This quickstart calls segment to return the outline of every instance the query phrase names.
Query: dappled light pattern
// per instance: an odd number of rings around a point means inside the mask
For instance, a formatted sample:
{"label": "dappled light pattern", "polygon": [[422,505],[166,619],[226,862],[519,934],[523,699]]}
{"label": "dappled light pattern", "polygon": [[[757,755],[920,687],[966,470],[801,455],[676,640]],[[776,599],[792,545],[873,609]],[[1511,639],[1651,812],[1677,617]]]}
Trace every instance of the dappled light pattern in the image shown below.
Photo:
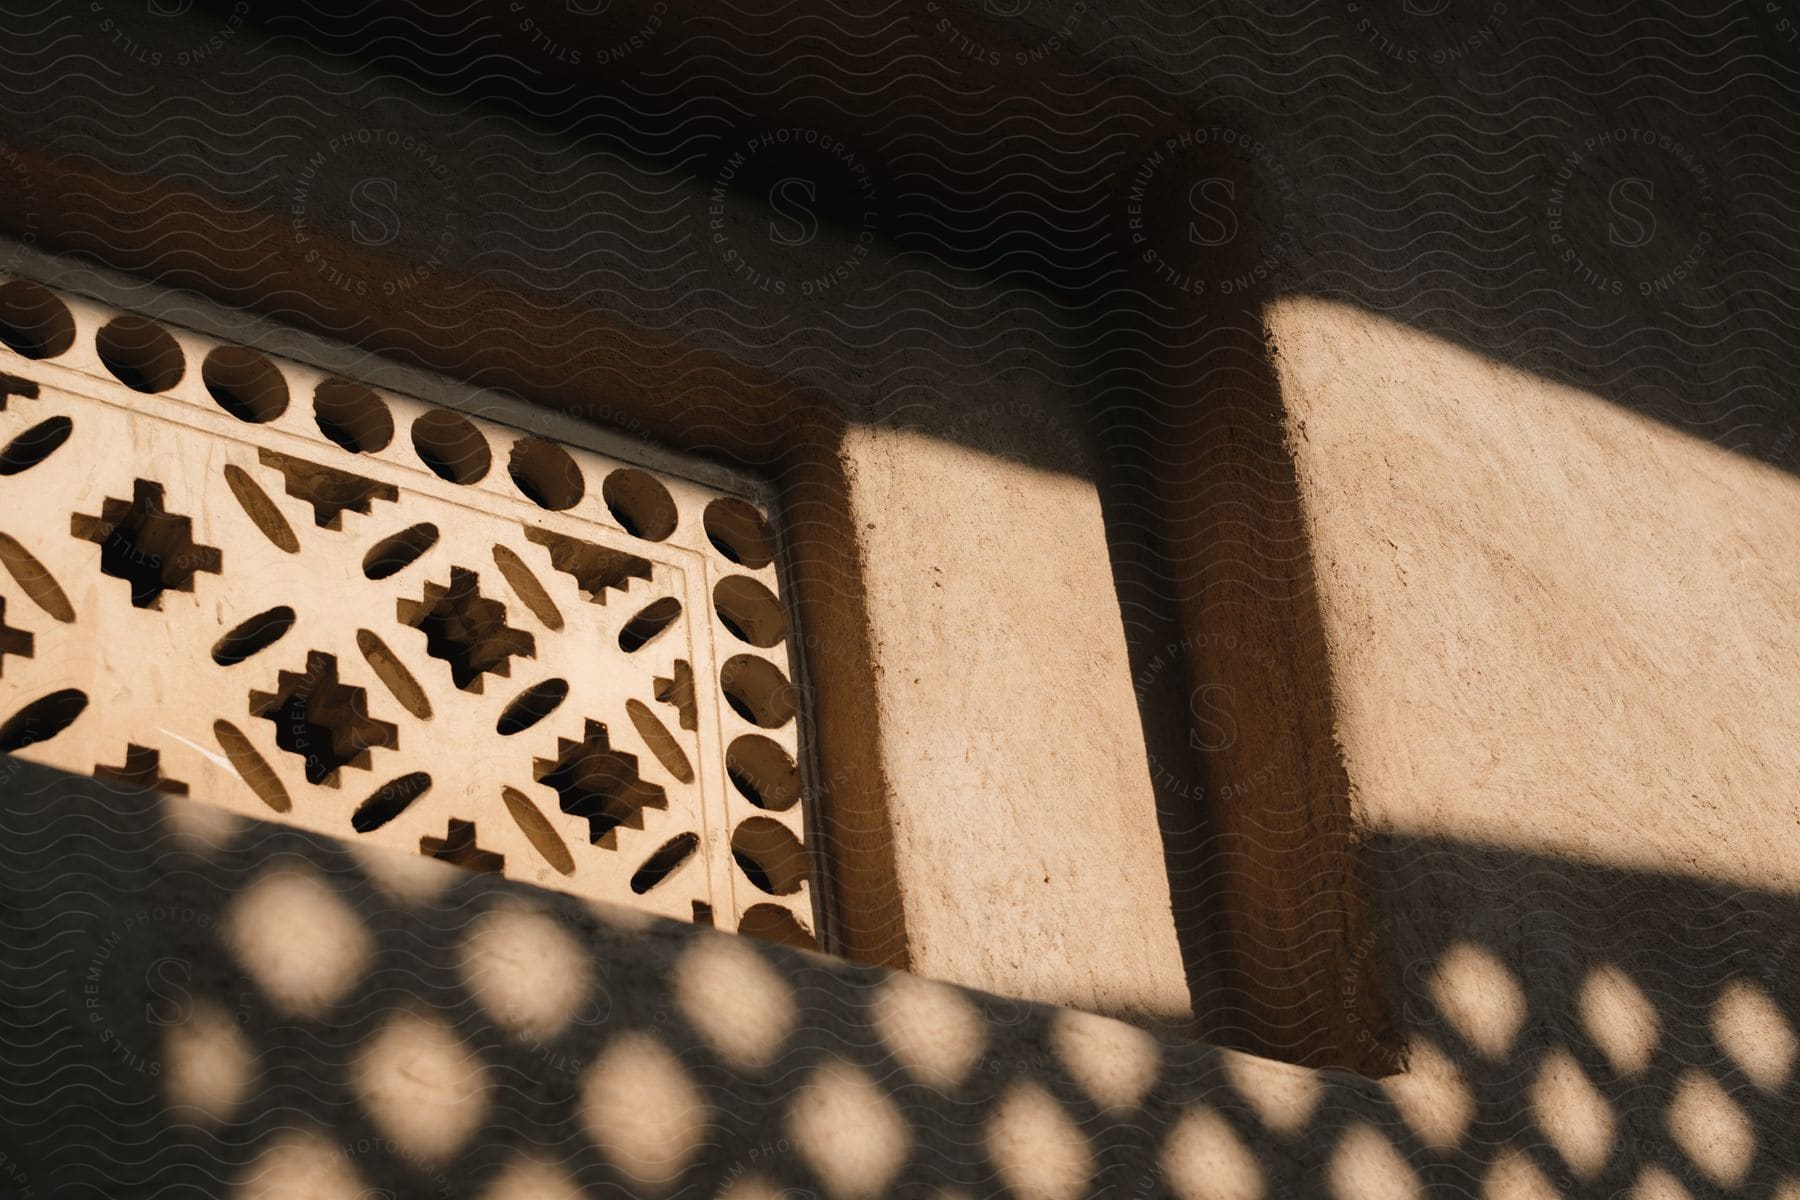
{"label": "dappled light pattern", "polygon": [[237,1200],[593,1200],[621,1195],[739,1200],[1089,1200],[1420,1200],[1437,1194],[1511,1200],[1729,1196],[1800,1200],[1800,1082],[1795,1075],[1796,968],[1784,941],[1800,923],[1800,901],[1417,839],[1378,841],[1369,850],[1394,912],[1417,913],[1454,878],[1492,924],[1437,936],[1415,919],[1387,930],[1406,1001],[1408,1070],[1381,1081],[1281,1064],[1088,1015],[1012,1001],[467,872],[411,874],[367,851],[292,828],[246,819],[229,837],[195,837],[194,802],[10,762],[0,852],[0,930],[13,970],[0,984],[14,1020],[0,1096],[0,1149],[39,1195],[216,1196]]}
{"label": "dappled light pattern", "polygon": [[250,1164],[233,1196],[235,1200],[290,1200],[301,1196],[309,1200],[365,1200],[368,1190],[342,1147],[320,1131],[285,1131],[271,1138],[266,1148]]}
{"label": "dappled light pattern", "polygon": [[369,843],[350,843],[345,850],[355,857],[363,874],[389,901],[409,907],[420,908],[431,904],[453,887],[463,875],[462,871],[452,864],[424,855],[396,855],[389,848]]}
{"label": "dappled light pattern", "polygon": [[1354,1125],[1345,1133],[1332,1156],[1328,1170],[1328,1177],[1333,1195],[1339,1200],[1422,1200],[1423,1193],[1418,1179],[1389,1139],[1369,1126]]}
{"label": "dappled light pattern", "polygon": [[1327,1091],[1318,1072],[1240,1054],[1225,1054],[1221,1064],[1234,1089],[1251,1108],[1263,1126],[1288,1135],[1296,1135],[1306,1127]]}
{"label": "dappled light pattern", "polygon": [[498,906],[478,920],[465,943],[462,971],[467,989],[496,1025],[517,1037],[541,1040],[555,1037],[580,1013],[595,985],[582,948],[553,916],[519,902]]}
{"label": "dappled light pattern", "polygon": [[1418,1037],[1408,1044],[1408,1070],[1384,1081],[1388,1095],[1412,1132],[1423,1144],[1441,1150],[1452,1150],[1463,1139],[1475,1114],[1475,1100],[1456,1063],[1428,1038]]}
{"label": "dappled light pattern", "polygon": [[228,938],[235,954],[278,1011],[295,1016],[318,1017],[339,1000],[364,971],[371,951],[370,936],[354,911],[315,870],[298,868],[272,871],[258,880],[231,905],[227,917]]}
{"label": "dappled light pattern", "polygon": [[1432,998],[1464,1040],[1491,1060],[1501,1060],[1507,1055],[1522,1023],[1525,1007],[1521,989],[1506,966],[1490,949],[1459,943],[1439,961],[1431,981]]}
{"label": "dappled light pattern", "polygon": [[[699,1033],[722,1058],[736,1066],[764,1067],[775,1059],[799,1018],[791,989],[778,972],[748,942],[719,940],[701,943],[682,958],[675,971],[675,991],[682,1010]],[[733,996],[736,1002],[727,1006],[717,1003],[720,996]]]}
{"label": "dappled light pattern", "polygon": [[986,1039],[983,1017],[966,993],[948,985],[910,975],[894,974],[878,985],[871,1008],[874,1028],[890,1052],[916,1081],[933,1088],[952,1092],[962,1083],[983,1052]]}
{"label": "dappled light pattern", "polygon": [[187,1119],[202,1123],[219,1123],[231,1118],[248,1091],[253,1074],[252,1048],[232,1015],[214,1001],[197,999],[185,1018],[167,1028],[163,1048],[163,1082],[170,1109],[185,1109]]}
{"label": "dappled light pattern", "polygon": [[1756,1148],[1754,1134],[1744,1113],[1711,1075],[1692,1067],[1681,1075],[1668,1108],[1670,1130],[1677,1144],[1712,1182],[1723,1187],[1740,1186],[1747,1175]]}
{"label": "dappled light pattern", "polygon": [[1561,1195],[1527,1154],[1512,1148],[1503,1153],[1495,1162],[1484,1178],[1480,1194],[1484,1200],[1556,1200]]}
{"label": "dappled light pattern", "polygon": [[987,1145],[1004,1184],[1015,1194],[1027,1200],[1074,1200],[1086,1193],[1094,1165],[1087,1141],[1064,1108],[1039,1084],[1026,1082],[1014,1085],[985,1125]]}
{"label": "dappled light pattern", "polygon": [[657,1191],[669,1190],[697,1151],[710,1118],[703,1094],[690,1078],[688,1069],[658,1038],[636,1033],[622,1036],[606,1048],[586,1076],[582,1091],[586,1126],[604,1155],[636,1186]]}
{"label": "dappled light pattern", "polygon": [[520,1158],[506,1165],[482,1195],[483,1200],[581,1200],[584,1194],[580,1187],[561,1167],[538,1158]]}
{"label": "dappled light pattern", "polygon": [[460,1149],[485,1118],[488,1100],[486,1073],[481,1056],[438,1017],[415,1009],[396,1012],[362,1048],[352,1068],[353,1084],[365,1110],[377,1128],[406,1154],[434,1160],[446,1159]]}
{"label": "dappled light pattern", "polygon": [[1616,1122],[1607,1101],[1592,1084],[1578,1062],[1565,1051],[1558,1050],[1547,1056],[1532,1090],[1533,1115],[1564,1160],[1581,1178],[1592,1179],[1604,1166],[1617,1133]]}
{"label": "dappled light pattern", "polygon": [[847,1064],[833,1063],[814,1071],[795,1096],[789,1123],[796,1144],[830,1194],[838,1200],[862,1200],[883,1195],[906,1158],[910,1140],[907,1123],[891,1098],[862,1071]]}
{"label": "dappled light pattern", "polygon": [[1193,1108],[1180,1117],[1166,1139],[1161,1157],[1161,1167],[1175,1196],[1183,1200],[1263,1200],[1265,1189],[1261,1167],[1241,1137],[1221,1114],[1206,1108]]}
{"label": "dappled light pattern", "polygon": [[1792,1076],[1797,1052],[1800,1048],[1793,1026],[1766,990],[1752,980],[1732,980],[1722,991],[1712,1010],[1712,1033],[1735,1066],[1766,1093],[1778,1093]]}
{"label": "dappled light pattern", "polygon": [[1066,1010],[1058,1014],[1053,1025],[1053,1045],[1058,1056],[1089,1097],[1104,1109],[1130,1109],[1139,1104],[1157,1080],[1159,1056],[1155,1040],[1143,1030],[1079,1011]]}
{"label": "dappled light pattern", "polygon": [[1688,1189],[1668,1170],[1656,1164],[1645,1166],[1639,1174],[1636,1182],[1625,1195],[1624,1200],[1693,1200],[1693,1193]]}
{"label": "dappled light pattern", "polygon": [[1628,1075],[1643,1071],[1651,1061],[1659,1034],[1654,1006],[1627,974],[1613,966],[1605,965],[1590,972],[1582,985],[1579,1002],[1585,1029],[1618,1074]]}

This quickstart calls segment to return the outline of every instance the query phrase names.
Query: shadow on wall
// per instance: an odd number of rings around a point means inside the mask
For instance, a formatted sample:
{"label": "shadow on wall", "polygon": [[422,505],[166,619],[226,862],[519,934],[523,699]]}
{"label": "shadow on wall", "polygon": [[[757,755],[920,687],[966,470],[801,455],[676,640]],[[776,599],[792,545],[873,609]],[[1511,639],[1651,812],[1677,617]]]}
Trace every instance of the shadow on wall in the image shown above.
{"label": "shadow on wall", "polygon": [[1389,931],[1403,971],[1413,1067],[1385,1084],[1256,1060],[1084,1014],[1026,1005],[576,900],[59,773],[9,760],[1,867],[8,971],[0,1172],[8,1196],[362,1197],[372,1194],[517,1200],[616,1194],[734,1196],[1006,1195],[1067,1200],[1082,1196],[1415,1196],[1430,1188],[1514,1194],[1772,1195],[1800,1183],[1790,1132],[1800,1122],[1793,899],[1411,840],[1377,847],[1399,894],[1384,897],[1392,911],[1424,911],[1457,888],[1456,909],[1486,909],[1490,921],[1444,942],[1420,931]]}
{"label": "shadow on wall", "polygon": [[[1249,980],[1316,975],[1315,935],[1335,928],[1333,899],[1293,920],[1262,891],[1222,895],[1212,867],[1235,848],[1232,811],[1194,811],[1255,780],[1206,747],[1212,690],[1267,675],[1304,694],[1323,663],[1293,508],[1244,455],[1236,479],[1204,458],[1244,395],[1254,433],[1270,367],[1253,314],[1261,301],[1306,294],[1363,306],[1792,471],[1800,465],[1792,279],[1800,177],[1775,128],[1795,107],[1800,61],[1792,0],[1687,7],[1476,4],[1154,3],[1036,0],[1007,19],[976,4],[758,0],[701,8],[635,0],[600,5],[204,1],[139,9],[13,5],[23,53],[3,80],[0,224],[11,233],[606,420],[694,410],[691,403],[622,405],[611,390],[683,386],[691,348],[708,347],[775,380],[822,385],[855,421],[890,423],[1065,472],[1083,455],[1019,388],[978,413],[952,403],[1005,380],[1066,379],[1084,389],[1178,900],[1190,978],[1202,999]],[[1296,798],[1254,880],[1314,880],[1282,848],[1309,856],[1315,814],[1337,840],[1348,817],[1317,694],[1299,711],[1275,694],[1247,729],[1325,765],[1257,786]],[[1252,595],[1270,573],[1293,602],[1270,638],[1231,614],[1246,654],[1224,661],[1214,600]],[[1263,1001],[1248,1043],[1275,1049],[1293,991],[1285,982]],[[653,431],[705,440],[734,392],[711,383],[698,418]],[[738,438],[765,449],[779,424],[751,408]],[[404,131],[405,154],[357,149]],[[1269,525],[1250,539],[1234,528],[1249,511]],[[796,195],[826,199],[794,226]],[[804,151],[807,130],[843,146]]]}

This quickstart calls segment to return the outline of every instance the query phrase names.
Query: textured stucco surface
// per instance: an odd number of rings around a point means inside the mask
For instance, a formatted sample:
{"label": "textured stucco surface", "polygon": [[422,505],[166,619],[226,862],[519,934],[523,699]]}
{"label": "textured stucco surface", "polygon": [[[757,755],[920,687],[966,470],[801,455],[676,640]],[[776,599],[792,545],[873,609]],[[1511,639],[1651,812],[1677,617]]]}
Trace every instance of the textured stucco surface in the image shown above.
{"label": "textured stucco surface", "polygon": [[915,970],[1025,998],[1178,1022],[1190,1012],[1165,876],[1156,868],[1161,852],[1141,738],[1125,736],[1137,719],[1110,578],[1094,567],[1105,562],[1106,546],[1094,487],[1085,480],[1012,463],[908,431],[857,430],[844,443],[868,579],[885,757],[896,798],[890,817]]}
{"label": "textured stucco surface", "polygon": [[1800,648],[1800,479],[1670,427],[1346,306],[1294,299],[1275,305],[1269,320],[1309,522],[1340,701],[1338,725],[1361,819],[1369,828],[1565,855],[1580,863],[1690,874],[1764,889],[1800,886],[1800,713],[1790,701]]}

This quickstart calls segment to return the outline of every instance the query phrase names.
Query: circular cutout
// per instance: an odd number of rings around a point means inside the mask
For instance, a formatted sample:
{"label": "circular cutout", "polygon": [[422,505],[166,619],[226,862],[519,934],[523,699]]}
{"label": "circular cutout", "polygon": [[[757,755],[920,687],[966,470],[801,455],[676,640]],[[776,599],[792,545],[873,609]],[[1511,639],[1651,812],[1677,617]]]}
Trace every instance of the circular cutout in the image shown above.
{"label": "circular cutout", "polygon": [[73,344],[77,332],[75,320],[65,304],[50,290],[29,281],[15,280],[0,286],[0,341],[22,356],[33,359],[52,358],[65,353]]}
{"label": "circular cutout", "polygon": [[207,354],[202,367],[202,380],[215,402],[229,414],[246,423],[266,423],[280,417],[289,403],[289,393],[285,377],[275,365],[262,355],[243,347],[219,346]]}
{"label": "circular cutout", "polygon": [[351,453],[372,453],[383,449],[392,441],[395,423],[386,403],[372,389],[341,379],[328,379],[318,385],[314,394],[314,417],[320,432],[337,445]]}
{"label": "circular cutout", "polygon": [[602,496],[609,510],[625,530],[634,536],[651,541],[662,541],[675,531],[678,518],[676,506],[666,487],[653,476],[641,470],[622,468],[612,472],[603,483]]}
{"label": "circular cutout", "polygon": [[485,476],[491,465],[491,452],[487,441],[473,423],[458,414],[445,410],[434,410],[419,417],[412,425],[412,442],[419,457],[439,477],[451,482],[464,485],[474,484]]}
{"label": "circular cutout", "polygon": [[808,873],[808,859],[805,849],[784,824],[770,817],[751,817],[740,823],[731,837],[733,856],[742,871],[759,889],[774,895],[791,895],[805,884]]}
{"label": "circular cutout", "polygon": [[581,500],[585,492],[585,481],[574,459],[560,446],[541,438],[525,437],[514,443],[509,456],[509,473],[521,492],[539,506],[552,511],[562,511],[572,507]]}
{"label": "circular cutout", "polygon": [[801,790],[796,763],[779,744],[762,735],[748,734],[736,738],[727,750],[727,773],[733,784],[753,805],[770,811],[786,811],[799,801]]}
{"label": "circular cutout", "polygon": [[127,315],[116,318],[103,327],[96,337],[96,349],[103,364],[121,382],[138,392],[157,393],[167,391],[180,382],[185,371],[185,359],[177,341],[158,324],[145,318]]}
{"label": "circular cutout", "polygon": [[709,539],[717,550],[730,561],[750,569],[759,569],[768,565],[774,559],[774,539],[762,514],[752,505],[736,498],[723,498],[712,501],[703,514],[703,526]]}
{"label": "circular cutout", "polygon": [[737,933],[767,942],[807,950],[818,950],[817,941],[788,910],[772,903],[761,903],[750,907],[740,918]]}
{"label": "circular cutout", "polygon": [[715,611],[721,623],[738,639],[755,646],[766,648],[779,644],[787,635],[786,616],[780,601],[769,589],[756,580],[747,576],[730,576],[719,581],[713,592]]}
{"label": "circular cutout", "polygon": [[765,659],[747,654],[734,656],[725,663],[720,672],[721,688],[730,706],[743,718],[763,728],[779,728],[793,718],[795,710],[794,688],[780,669]]}

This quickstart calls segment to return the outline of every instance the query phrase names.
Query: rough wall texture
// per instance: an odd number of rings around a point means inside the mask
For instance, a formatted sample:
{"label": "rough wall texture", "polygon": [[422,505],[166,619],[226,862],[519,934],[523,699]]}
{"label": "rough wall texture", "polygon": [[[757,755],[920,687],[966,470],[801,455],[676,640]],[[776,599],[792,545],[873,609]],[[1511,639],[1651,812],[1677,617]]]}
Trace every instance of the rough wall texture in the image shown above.
{"label": "rough wall texture", "polygon": [[1800,802],[1790,786],[1800,768],[1800,713],[1783,700],[1800,654],[1800,563],[1788,552],[1800,514],[1800,480],[1669,427],[1343,306],[1296,300],[1278,305],[1271,322],[1319,568],[1321,600],[1340,680],[1339,726],[1363,821],[1380,830],[1450,837],[1562,856],[1574,863],[1665,871],[1751,887],[1790,890],[1800,883]]}

